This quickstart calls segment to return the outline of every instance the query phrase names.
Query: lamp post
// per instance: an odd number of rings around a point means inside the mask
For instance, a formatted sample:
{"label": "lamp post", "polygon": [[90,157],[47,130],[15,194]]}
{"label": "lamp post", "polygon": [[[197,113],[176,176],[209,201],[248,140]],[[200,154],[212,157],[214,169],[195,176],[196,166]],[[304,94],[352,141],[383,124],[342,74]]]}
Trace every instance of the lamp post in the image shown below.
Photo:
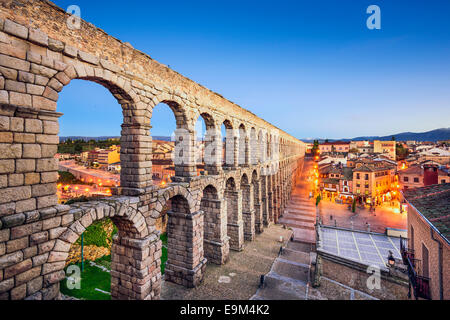
{"label": "lamp post", "polygon": [[84,232],[81,236],[81,272],[84,272]]}

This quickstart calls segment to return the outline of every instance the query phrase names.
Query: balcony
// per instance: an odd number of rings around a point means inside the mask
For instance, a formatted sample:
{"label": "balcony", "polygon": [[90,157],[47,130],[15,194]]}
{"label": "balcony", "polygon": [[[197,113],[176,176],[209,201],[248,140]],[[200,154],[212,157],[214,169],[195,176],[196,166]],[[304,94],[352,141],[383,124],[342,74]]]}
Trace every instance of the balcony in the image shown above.
{"label": "balcony", "polygon": [[421,299],[431,300],[430,282],[430,278],[424,277],[417,274],[420,269],[420,260],[415,259],[414,250],[407,248],[407,239],[401,239],[400,244],[401,253],[403,262],[407,267],[410,284],[413,290],[416,299],[423,298]]}

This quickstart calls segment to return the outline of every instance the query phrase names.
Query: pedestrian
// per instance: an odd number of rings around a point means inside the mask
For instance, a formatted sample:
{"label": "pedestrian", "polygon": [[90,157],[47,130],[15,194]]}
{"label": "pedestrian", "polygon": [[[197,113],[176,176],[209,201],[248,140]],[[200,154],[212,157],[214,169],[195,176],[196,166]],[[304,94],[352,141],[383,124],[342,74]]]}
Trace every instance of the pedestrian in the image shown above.
{"label": "pedestrian", "polygon": [[330,216],[330,220],[332,221],[333,220],[333,216],[331,214]]}

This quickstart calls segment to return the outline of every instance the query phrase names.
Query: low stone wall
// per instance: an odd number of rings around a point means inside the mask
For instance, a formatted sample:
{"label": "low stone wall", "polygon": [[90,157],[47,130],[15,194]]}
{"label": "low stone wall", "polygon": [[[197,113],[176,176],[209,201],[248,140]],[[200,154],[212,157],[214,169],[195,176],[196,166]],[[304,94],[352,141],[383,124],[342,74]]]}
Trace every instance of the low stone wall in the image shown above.
{"label": "low stone wall", "polygon": [[[380,289],[376,289],[372,290],[368,288],[367,283],[372,274],[367,273],[368,266],[364,264],[338,257],[318,250],[315,268],[315,272],[316,286],[322,286],[321,278],[322,276],[335,281],[343,285],[364,293],[381,300],[408,300],[408,281],[407,276],[397,272],[391,272],[381,269]],[[345,299],[346,295],[343,293],[340,298]],[[331,282],[325,281],[324,286]],[[335,296],[340,296],[338,291]],[[335,289],[339,289],[338,286],[334,286]]]}

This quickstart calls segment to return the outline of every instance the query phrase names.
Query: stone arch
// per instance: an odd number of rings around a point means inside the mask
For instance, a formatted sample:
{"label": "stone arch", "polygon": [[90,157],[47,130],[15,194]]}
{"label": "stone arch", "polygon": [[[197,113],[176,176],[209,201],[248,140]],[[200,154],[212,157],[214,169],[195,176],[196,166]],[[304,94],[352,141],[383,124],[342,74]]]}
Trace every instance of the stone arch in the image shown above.
{"label": "stone arch", "polygon": [[[223,157],[223,145],[221,137],[221,132],[217,125],[215,120],[209,111],[204,111],[199,114],[198,119],[203,119],[206,128],[206,132],[203,138],[204,145],[203,146],[202,158],[204,166],[204,170],[206,174],[216,175],[220,174],[222,165]],[[198,154],[200,150],[196,149],[196,153]],[[196,135],[195,135],[197,140],[197,133]]]}
{"label": "stone arch", "polygon": [[165,270],[165,280],[191,288],[195,287],[201,283],[206,265],[206,259],[204,258],[203,243],[203,212],[199,211],[193,212],[193,203],[189,196],[184,196],[185,192],[174,190],[173,192],[165,193],[164,197],[168,196],[171,204],[171,209],[167,212],[168,216],[167,235],[168,242],[167,247],[168,257]]}
{"label": "stone arch", "polygon": [[[49,270],[45,272],[46,284],[50,285],[65,278],[64,267],[71,247],[91,224],[109,217],[118,228],[119,232],[113,239],[111,250],[112,259],[111,268],[111,294],[113,299],[120,300],[149,299],[153,289],[158,287],[159,271],[157,267],[159,261],[147,258],[144,252],[151,250],[156,253],[160,248],[155,238],[149,235],[149,230],[144,217],[137,209],[137,204],[132,205],[128,199],[118,201],[106,201],[102,203],[88,203],[73,207],[68,215],[79,218],[74,221],[63,231],[58,228],[52,231],[60,234],[55,243],[53,249],[48,256],[47,263],[43,265],[43,270]],[[149,268],[157,271],[142,273],[144,268]],[[134,286],[130,286],[132,277],[138,281]]]}
{"label": "stone arch", "polygon": [[[48,81],[44,91],[43,96],[35,99],[38,103],[40,108],[46,110],[57,111],[57,105],[60,92],[73,80],[83,80],[96,83],[107,89],[116,99],[122,107],[123,119],[121,134],[121,187],[125,188],[124,194],[128,194],[129,189],[142,188],[152,185],[151,177],[139,173],[137,168],[142,169],[151,168],[150,164],[143,160],[136,164],[135,159],[142,158],[142,155],[147,153],[151,148],[151,139],[148,131],[150,118],[150,113],[146,105],[141,102],[136,92],[131,86],[131,81],[123,77],[117,75],[107,70],[97,68],[95,69],[86,63],[79,62],[76,66],[68,65],[64,70],[57,73]],[[142,115],[137,117],[138,110]],[[132,145],[130,141],[138,141]]]}
{"label": "stone arch", "polygon": [[164,189],[159,190],[156,204],[153,209],[151,216],[154,217],[159,217],[161,214],[163,209],[168,201],[176,196],[180,196],[187,201],[189,211],[184,213],[190,214],[194,213],[196,209],[196,203],[194,199],[188,189],[182,186],[171,186]]}
{"label": "stone arch", "polygon": [[252,127],[250,131],[250,156],[251,160],[250,164],[254,165],[258,164],[259,158],[259,146],[257,134],[255,127]]}
{"label": "stone arch", "polygon": [[248,133],[245,125],[241,124],[239,127],[239,144],[238,142],[239,150],[239,155],[238,153],[239,161],[239,165],[244,165],[244,166],[249,164],[249,157],[250,153],[249,146],[249,142]]}
{"label": "stone arch", "polygon": [[205,257],[211,262],[219,265],[223,264],[228,260],[229,252],[229,240],[227,236],[227,217],[226,213],[225,202],[222,197],[219,197],[219,193],[216,187],[211,184],[209,184],[203,189],[200,210],[203,211],[204,219],[204,245]]}
{"label": "stone arch", "polygon": [[230,238],[230,249],[237,251],[241,251],[243,248],[244,236],[242,214],[242,191],[238,190],[235,179],[231,177],[226,180],[225,184],[224,197],[226,202],[227,218],[227,233]]}
{"label": "stone arch", "polygon": [[181,129],[181,128],[189,130],[190,126],[188,112],[187,103],[177,96],[168,94],[168,93],[163,92],[158,95],[154,96],[149,105],[151,112],[158,104],[163,103],[169,106],[174,114],[176,121],[177,129]]}
{"label": "stone arch", "polygon": [[225,133],[225,142],[223,143],[224,147],[223,154],[223,163],[225,167],[234,167],[236,162],[237,162],[236,156],[237,150],[235,150],[236,144],[236,139],[233,124],[231,120],[225,119],[222,123],[222,124],[225,128],[226,132]]}
{"label": "stone arch", "polygon": [[255,222],[254,201],[253,186],[250,182],[247,174],[245,172],[241,178],[240,187],[242,194],[242,213],[244,225],[244,239],[247,241],[253,241],[255,237]]}

